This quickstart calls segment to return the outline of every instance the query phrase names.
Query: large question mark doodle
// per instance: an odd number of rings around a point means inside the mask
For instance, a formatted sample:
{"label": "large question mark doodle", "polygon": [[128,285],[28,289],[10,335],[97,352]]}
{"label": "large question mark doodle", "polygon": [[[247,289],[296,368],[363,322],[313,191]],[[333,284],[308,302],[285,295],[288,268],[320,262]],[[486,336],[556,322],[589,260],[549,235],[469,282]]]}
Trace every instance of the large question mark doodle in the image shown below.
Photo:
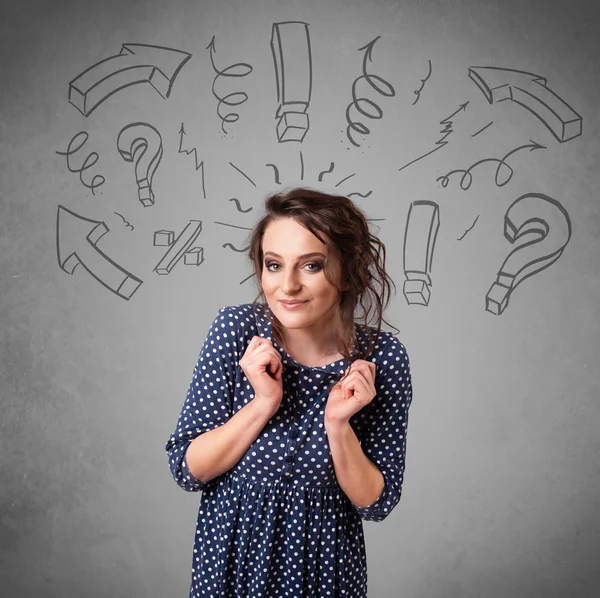
{"label": "large question mark doodle", "polygon": [[146,123],[139,122],[128,125],[121,130],[118,136],[117,145],[119,151],[125,161],[135,162],[135,171],[138,188],[138,196],[141,203],[146,207],[154,204],[154,194],[152,188],[152,180],[163,153],[162,138],[159,132],[153,126]]}
{"label": "large question mark doodle", "polygon": [[277,123],[276,130],[279,142],[296,141],[302,142],[309,128],[309,117],[307,112],[310,102],[312,86],[312,59],[308,23],[290,20],[290,22],[273,23],[271,42],[271,47],[274,60],[276,75],[278,108],[276,112]]}
{"label": "large question mark doodle", "polygon": [[56,233],[57,257],[60,268],[67,273],[73,275],[79,263],[90,274],[107,289],[124,299],[129,300],[142,283],[140,279],[124,269],[109,257],[98,247],[98,243],[103,236],[109,232],[107,225],[103,222],[84,217],[60,205],[57,212]]}
{"label": "large question mark doodle", "polygon": [[538,75],[528,72],[487,66],[488,67],[469,67],[468,72],[469,77],[479,88],[485,96],[489,104],[502,101],[510,100],[522,106],[535,115],[552,133],[559,142],[564,142],[572,139],[582,134],[582,117],[576,112],[560,97],[547,87],[547,79]]}
{"label": "large question mark doodle", "polygon": [[403,253],[404,272],[406,277],[403,288],[404,294],[408,304],[428,305],[430,300],[432,283],[431,276],[431,269],[436,239],[440,224],[438,204],[425,200],[418,200],[411,203],[408,214],[405,231]]}
{"label": "large question mark doodle", "polygon": [[149,83],[164,98],[168,98],[175,79],[186,62],[191,58],[191,54],[170,48],[143,44],[125,43],[122,47],[120,53],[102,60],[83,71],[69,83],[69,101],[86,117],[100,104],[113,94],[131,85]]}
{"label": "large question mark doodle", "polygon": [[496,280],[490,288],[486,296],[486,310],[495,315],[501,315],[508,305],[510,297],[515,288],[525,279],[545,269],[559,259],[570,239],[572,230],[569,215],[559,202],[543,194],[529,193],[518,198],[507,210],[504,220],[504,235],[512,243],[529,233],[535,236],[532,240],[520,245],[508,255],[497,274]]}

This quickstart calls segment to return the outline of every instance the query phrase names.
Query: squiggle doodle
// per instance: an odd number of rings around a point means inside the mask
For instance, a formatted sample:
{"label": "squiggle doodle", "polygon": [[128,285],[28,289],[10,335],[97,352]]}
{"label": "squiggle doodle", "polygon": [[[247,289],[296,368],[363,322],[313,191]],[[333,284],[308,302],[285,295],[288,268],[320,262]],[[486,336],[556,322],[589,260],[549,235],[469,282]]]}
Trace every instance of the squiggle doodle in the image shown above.
{"label": "squiggle doodle", "polygon": [[[363,59],[363,74],[355,80],[352,85],[352,101],[348,106],[346,110],[346,118],[348,125],[346,131],[347,138],[355,147],[360,147],[360,144],[355,141],[352,135],[351,131],[355,131],[360,134],[366,135],[370,134],[370,129],[362,123],[357,121],[353,121],[350,115],[351,108],[353,107],[363,116],[373,119],[380,119],[383,115],[382,109],[373,101],[367,98],[363,97],[358,98],[356,94],[356,86],[360,80],[365,79],[370,86],[380,94],[389,97],[395,96],[395,91],[392,85],[381,77],[377,75],[372,75],[367,72],[367,60],[372,61],[372,52],[374,44],[381,37],[379,36],[358,50],[361,51],[366,50]],[[362,107],[361,104],[371,107],[375,112],[374,113]],[[379,86],[375,81],[379,82]]]}
{"label": "squiggle doodle", "polygon": [[237,249],[235,246],[230,243],[226,243],[222,245],[223,248],[228,247],[232,249],[233,251],[238,252],[244,252],[248,250],[249,248],[249,246],[245,248],[241,249]]}
{"label": "squiggle doodle", "polygon": [[[470,166],[467,170],[453,170],[442,176],[437,178],[436,181],[440,182],[444,188],[449,184],[450,176],[457,173],[463,173],[460,181],[460,185],[463,190],[469,189],[472,183],[473,178],[470,171],[477,167],[477,166],[486,162],[498,162],[495,174],[495,184],[499,187],[506,185],[511,179],[514,173],[513,169],[506,163],[506,159],[513,154],[521,150],[530,148],[530,152],[539,149],[545,149],[547,148],[531,140],[529,144],[520,146],[512,150],[500,159],[494,158],[487,158],[479,161]],[[502,168],[504,166],[506,175],[504,181],[499,180]]]}
{"label": "squiggle doodle", "polygon": [[[84,131],[79,131],[70,141],[65,152],[59,151],[55,151],[56,154],[66,156],[68,170],[73,173],[78,172],[81,183],[87,188],[91,189],[93,195],[95,195],[95,189],[101,186],[106,181],[103,175],[94,175],[90,183],[86,183],[83,179],[83,172],[96,164],[99,158],[98,153],[94,151],[87,156],[80,168],[72,168],[70,162],[70,156],[80,150],[87,141],[90,136]],[[83,134],[84,137],[82,141],[77,147],[73,147],[76,139]],[[99,182],[96,182],[98,178]]]}
{"label": "squiggle doodle", "polygon": [[183,121],[179,132],[180,136],[180,140],[179,144],[178,153],[184,153],[188,155],[193,153],[195,161],[195,168],[197,172],[201,167],[202,171],[202,184],[203,196],[206,200],[205,182],[204,177],[204,162],[202,161],[198,164],[198,159],[197,150],[195,147],[190,150],[186,150],[182,149],[182,145],[183,137],[186,134],[184,128]]}
{"label": "squiggle doodle", "polygon": [[233,123],[239,120],[239,114],[234,112],[230,112],[224,115],[221,114],[221,108],[222,104],[229,106],[239,106],[248,100],[248,95],[244,92],[239,91],[230,93],[224,96],[219,96],[215,90],[216,81],[221,77],[244,77],[252,72],[253,67],[247,63],[236,63],[229,66],[222,70],[217,69],[212,53],[216,53],[215,44],[215,36],[206,48],[210,50],[210,56],[212,67],[216,75],[213,81],[212,88],[213,96],[218,100],[217,113],[222,122],[221,127],[223,133],[228,134],[224,127],[224,123]]}
{"label": "squiggle doodle", "polygon": [[435,142],[436,147],[428,152],[411,161],[397,170],[400,171],[440,149],[449,143],[447,139],[453,131],[453,122],[451,119],[461,111],[465,111],[469,101],[468,101],[463,104],[454,112],[451,115],[440,121],[440,124],[444,126],[440,133],[442,135],[439,140]]}
{"label": "squiggle doodle", "polygon": [[134,228],[121,214],[116,212],[112,212],[116,215],[120,216],[123,220],[125,224],[125,226],[131,230],[134,230]]}
{"label": "squiggle doodle", "polygon": [[347,197],[358,196],[362,198],[366,198],[370,196],[372,194],[372,190],[371,189],[368,193],[364,194],[357,192],[350,193]]}
{"label": "squiggle doodle", "polygon": [[228,200],[231,201],[235,202],[238,212],[246,213],[252,210],[253,208],[251,207],[245,210],[241,208],[241,206],[240,202],[238,198],[233,197]]}
{"label": "squiggle doodle", "polygon": [[464,232],[462,236],[457,239],[459,241],[463,239],[469,231],[473,229],[476,223],[479,218],[479,214],[475,219],[472,225]]}
{"label": "squiggle doodle", "polygon": [[416,104],[420,98],[420,94],[424,87],[426,82],[427,82],[430,77],[432,73],[432,67],[431,60],[428,60],[429,66],[429,71],[425,78],[420,80],[422,81],[421,85],[419,89],[413,92],[416,96],[415,100],[412,105]]}
{"label": "squiggle doodle", "polygon": [[265,166],[270,167],[272,167],[274,172],[275,182],[277,184],[281,184],[279,176],[279,171],[276,165],[271,163],[267,163],[269,164],[265,164]]}
{"label": "squiggle doodle", "polygon": [[329,169],[321,171],[318,176],[318,181],[321,182],[322,182],[323,176],[332,172],[333,172],[335,166],[334,162],[331,162],[330,165]]}

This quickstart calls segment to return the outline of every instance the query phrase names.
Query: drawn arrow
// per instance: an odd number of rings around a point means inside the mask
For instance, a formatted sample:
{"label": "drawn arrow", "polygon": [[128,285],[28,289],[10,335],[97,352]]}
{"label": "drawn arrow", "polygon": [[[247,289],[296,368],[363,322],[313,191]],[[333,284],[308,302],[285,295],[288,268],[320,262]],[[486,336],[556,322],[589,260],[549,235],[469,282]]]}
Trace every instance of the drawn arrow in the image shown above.
{"label": "drawn arrow", "polygon": [[547,87],[547,79],[538,75],[523,71],[493,67],[469,67],[468,72],[471,79],[481,90],[490,104],[507,100],[511,100],[529,110],[549,129],[559,142],[564,142],[572,139],[582,134],[582,117],[576,112],[559,96]]}
{"label": "drawn arrow", "polygon": [[129,300],[143,281],[125,270],[98,248],[97,243],[109,230],[105,223],[84,217],[60,205],[57,212],[56,237],[58,262],[61,269],[72,276],[79,264],[106,288],[122,298]]}
{"label": "drawn arrow", "polygon": [[93,65],[81,73],[69,83],[69,101],[87,117],[95,108],[113,94],[126,87],[140,83],[150,83],[163,98],[168,98],[174,81],[184,64],[191,58],[191,54],[170,48],[143,44],[127,43],[122,45],[120,54],[109,57]]}

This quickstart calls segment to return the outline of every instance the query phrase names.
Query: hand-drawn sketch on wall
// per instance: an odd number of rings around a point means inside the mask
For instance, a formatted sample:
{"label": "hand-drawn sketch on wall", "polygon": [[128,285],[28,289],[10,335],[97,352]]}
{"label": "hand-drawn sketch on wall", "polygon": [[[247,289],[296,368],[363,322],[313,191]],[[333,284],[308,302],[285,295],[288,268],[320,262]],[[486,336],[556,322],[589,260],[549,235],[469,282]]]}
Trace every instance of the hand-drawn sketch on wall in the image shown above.
{"label": "hand-drawn sketch on wall", "polygon": [[471,226],[467,229],[466,230],[461,237],[457,238],[458,241],[460,241],[465,238],[465,237],[474,227],[479,218],[479,216],[478,214]]}
{"label": "hand-drawn sketch on wall", "polygon": [[450,178],[453,174],[462,173],[460,184],[461,189],[468,190],[472,183],[473,178],[471,171],[481,164],[488,162],[494,162],[498,163],[495,173],[495,182],[496,186],[501,187],[507,184],[511,179],[514,173],[513,168],[505,161],[508,157],[524,149],[529,149],[530,152],[539,149],[546,149],[546,147],[539,144],[531,139],[529,144],[523,145],[513,149],[501,158],[486,158],[478,161],[473,164],[466,170],[459,169],[451,171],[437,178],[436,181],[441,183],[444,188],[449,184]]}
{"label": "hand-drawn sketch on wall", "polygon": [[201,168],[201,180],[202,184],[203,198],[206,199],[205,178],[204,161],[198,162],[198,158],[196,146],[190,150],[186,150],[182,148],[183,142],[183,137],[186,133],[184,129],[184,125],[182,121],[181,127],[179,133],[180,137],[179,144],[178,153],[184,153],[187,155],[193,154],[195,162],[195,168],[197,172]]}
{"label": "hand-drawn sketch on wall", "polygon": [[[370,134],[370,130],[364,123],[352,120],[351,111],[354,109],[363,116],[372,119],[381,119],[383,116],[383,111],[380,106],[370,99],[365,97],[357,97],[356,88],[358,83],[364,79],[376,92],[386,97],[391,97],[395,96],[395,91],[392,85],[380,76],[368,73],[367,68],[367,61],[372,62],[372,56],[373,48],[376,42],[382,36],[378,36],[370,42],[358,50],[365,51],[363,58],[362,71],[363,74],[354,80],[352,86],[352,102],[347,106],[345,115],[348,125],[346,129],[346,135],[349,141],[356,147],[360,147],[360,143],[355,140],[352,133],[353,131],[359,134],[366,135]],[[368,111],[369,106],[374,112]]]}
{"label": "hand-drawn sketch on wall", "polygon": [[276,79],[278,107],[276,113],[277,124],[276,129],[277,137],[279,142],[295,141],[302,142],[309,128],[309,116],[307,112],[310,104],[312,88],[312,57],[308,23],[297,21],[287,21],[273,24],[271,40],[271,46],[274,62]]}
{"label": "hand-drawn sketch on wall", "polygon": [[[87,155],[85,159],[79,168],[73,168],[71,164],[71,155],[77,153],[85,144],[90,136],[85,131],[81,131],[72,137],[65,151],[55,151],[56,154],[66,156],[67,166],[68,170],[73,173],[79,173],[79,179],[84,186],[92,191],[92,195],[95,195],[95,190],[105,182],[105,177],[98,174],[94,175],[90,183],[86,183],[83,178],[83,173],[95,165],[99,158],[98,153],[94,151]],[[81,135],[83,138],[75,148],[76,141]]]}
{"label": "hand-drawn sketch on wall", "polygon": [[228,164],[243,176],[255,187],[257,187],[256,183],[245,173],[231,162]]}
{"label": "hand-drawn sketch on wall", "polygon": [[420,99],[420,95],[425,86],[426,83],[429,79],[432,73],[432,65],[431,60],[428,60],[429,69],[427,74],[425,78],[421,80],[421,84],[418,90],[414,90],[413,92],[416,96],[414,101],[411,105],[415,105],[418,101]]}
{"label": "hand-drawn sketch on wall", "polygon": [[424,200],[418,200],[412,202],[409,208],[405,230],[403,252],[403,265],[406,278],[403,287],[403,292],[408,304],[428,305],[430,300],[432,283],[431,276],[431,271],[435,245],[440,224],[439,207],[435,202]]}
{"label": "hand-drawn sketch on wall", "polygon": [[69,84],[68,100],[85,116],[89,116],[102,102],[115,93],[131,85],[148,83],[165,99],[169,97],[175,79],[187,61],[191,58],[191,54],[171,48],[146,44],[124,43],[119,54],[101,60],[77,75]]}
{"label": "hand-drawn sketch on wall", "polygon": [[582,134],[582,117],[560,97],[547,87],[547,78],[528,72],[489,66],[477,66],[468,68],[468,74],[471,79],[480,89],[490,104],[501,101],[510,100],[522,106],[535,115],[552,133],[560,143],[568,141]]}
{"label": "hand-drawn sketch on wall", "polygon": [[335,167],[335,163],[331,161],[329,168],[324,170],[319,173],[318,178],[318,182],[322,182],[324,175],[332,173]]}
{"label": "hand-drawn sketch on wall", "polygon": [[492,121],[471,135],[472,139],[473,138],[477,136],[481,133],[488,129],[493,123],[495,121]]}
{"label": "hand-drawn sketch on wall", "polygon": [[216,52],[214,35],[207,47],[210,53],[210,58],[212,67],[215,74],[212,85],[212,91],[213,95],[218,102],[217,109],[217,114],[221,120],[221,128],[224,134],[228,133],[224,126],[226,122],[233,123],[238,121],[240,116],[237,112],[230,112],[224,115],[221,112],[222,103],[228,106],[239,106],[248,100],[248,95],[242,91],[237,91],[223,95],[218,94],[215,88],[217,80],[221,77],[244,77],[251,73],[254,67],[247,63],[235,63],[221,70],[216,67],[213,56]]}
{"label": "hand-drawn sketch on wall", "polygon": [[136,122],[123,127],[119,133],[117,140],[117,147],[124,160],[135,163],[135,173],[138,190],[138,198],[144,207],[154,205],[155,197],[152,188],[152,182],[154,174],[161,160],[163,152],[162,138],[157,129],[148,123]]}
{"label": "hand-drawn sketch on wall", "polygon": [[112,213],[121,217],[125,225],[125,227],[131,229],[129,230],[133,230],[136,228],[128,221],[127,221],[123,215],[119,213],[115,212]]}
{"label": "hand-drawn sketch on wall", "polygon": [[229,202],[233,201],[235,204],[238,212],[245,213],[247,213],[253,210],[252,206],[246,209],[242,209],[241,204],[238,198],[233,197],[228,200]]}
{"label": "hand-drawn sketch on wall", "polygon": [[486,310],[498,316],[503,313],[515,288],[525,279],[547,268],[559,259],[570,240],[572,229],[569,215],[562,205],[554,199],[543,194],[535,193],[528,193],[515,200],[507,210],[504,220],[504,235],[513,244],[526,234],[534,235],[533,240],[521,244],[508,255],[497,274],[496,280],[492,285],[486,295]]}
{"label": "hand-drawn sketch on wall", "polygon": [[274,179],[276,184],[280,185],[281,183],[280,177],[279,170],[276,164],[270,163],[266,163],[265,166],[270,167],[273,169]]}
{"label": "hand-drawn sketch on wall", "polygon": [[449,143],[447,139],[453,132],[453,119],[460,111],[465,112],[469,102],[468,100],[457,109],[457,110],[447,117],[440,121],[440,125],[444,125],[440,133],[442,135],[439,140],[435,142],[436,147],[428,152],[409,162],[398,169],[400,171],[437,151]]}
{"label": "hand-drawn sketch on wall", "polygon": [[153,270],[160,275],[169,274],[183,256],[185,265],[200,265],[204,260],[204,253],[202,247],[191,247],[202,230],[202,221],[198,220],[190,220],[175,240],[173,231],[156,231],[154,237],[154,246],[169,246],[169,248]]}
{"label": "hand-drawn sketch on wall", "polygon": [[129,300],[142,283],[140,279],[120,266],[103,252],[98,246],[98,242],[110,230],[105,223],[84,217],[59,204],[57,212],[56,235],[57,258],[60,268],[67,273],[73,275],[79,263],[90,274],[107,289],[124,299]]}

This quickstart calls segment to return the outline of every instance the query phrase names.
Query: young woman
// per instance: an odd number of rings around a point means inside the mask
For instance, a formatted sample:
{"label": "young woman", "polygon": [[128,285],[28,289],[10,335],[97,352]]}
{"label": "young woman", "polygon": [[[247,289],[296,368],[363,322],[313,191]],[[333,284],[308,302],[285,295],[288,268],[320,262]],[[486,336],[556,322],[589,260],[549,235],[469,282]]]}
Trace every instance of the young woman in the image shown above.
{"label": "young woman", "polygon": [[[202,491],[194,544],[190,597],[275,598],[367,597],[367,565],[362,520],[383,521],[400,501],[405,465],[407,417],[412,395],[409,361],[404,345],[393,334],[381,330],[382,314],[389,301],[390,287],[385,268],[385,247],[370,231],[365,215],[349,199],[302,188],[271,196],[265,202],[265,215],[252,230],[249,253],[264,301],[220,308],[203,344],[177,425],[166,445],[172,477],[185,491]],[[357,304],[363,308],[364,323],[355,322]],[[367,323],[374,302],[376,329]]]}

